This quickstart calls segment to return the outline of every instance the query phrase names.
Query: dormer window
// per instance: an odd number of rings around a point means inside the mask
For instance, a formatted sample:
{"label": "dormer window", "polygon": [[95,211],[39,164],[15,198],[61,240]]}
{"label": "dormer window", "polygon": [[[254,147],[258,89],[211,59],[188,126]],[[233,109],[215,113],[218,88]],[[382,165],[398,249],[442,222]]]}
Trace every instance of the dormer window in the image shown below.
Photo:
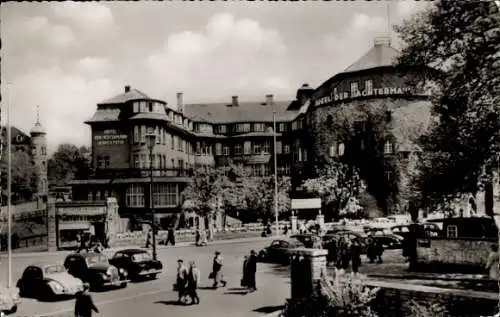
{"label": "dormer window", "polygon": [[153,112],[153,103],[152,102],[148,102],[148,108],[149,112]]}
{"label": "dormer window", "polygon": [[254,132],[263,132],[265,129],[265,125],[262,123],[255,123],[254,126]]}
{"label": "dormer window", "polygon": [[357,94],[358,90],[358,83],[356,82],[351,82],[351,96],[355,96]]}
{"label": "dormer window", "polygon": [[394,144],[389,140],[387,140],[384,144],[384,153],[385,155],[389,155],[394,153]]}

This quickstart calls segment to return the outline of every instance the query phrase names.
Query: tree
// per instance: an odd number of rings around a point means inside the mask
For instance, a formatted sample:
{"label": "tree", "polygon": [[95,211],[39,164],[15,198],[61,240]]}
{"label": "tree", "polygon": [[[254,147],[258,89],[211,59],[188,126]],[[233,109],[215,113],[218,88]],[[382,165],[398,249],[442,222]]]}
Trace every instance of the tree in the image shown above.
{"label": "tree", "polygon": [[83,146],[79,148],[77,146],[70,144],[61,144],[56,151],[48,161],[48,178],[51,185],[64,186],[70,181],[77,178],[85,178],[90,173],[90,148]]}
{"label": "tree", "polygon": [[[499,7],[492,1],[486,2],[468,1],[439,1],[427,10],[406,21],[396,29],[405,44],[398,63],[406,68],[419,67],[422,71],[421,85],[431,84],[431,98],[433,105],[433,113],[437,119],[420,141],[424,153],[420,161],[418,174],[414,181],[420,195],[417,198],[419,203],[434,206],[445,204],[465,193],[478,193],[484,181],[491,182],[491,173],[486,173],[494,163],[500,150],[500,20]],[[439,71],[430,73],[428,66]]]}
{"label": "tree", "polygon": [[[11,188],[12,192],[12,196],[11,198],[13,203],[18,203],[32,199],[33,195],[37,193],[38,173],[37,175],[35,166],[31,160],[30,155],[23,151],[12,152],[11,160],[12,182]],[[3,155],[0,163],[1,165],[1,176],[2,184],[7,184],[8,170],[8,159],[7,155]],[[6,205],[7,201],[7,187],[6,185],[2,187],[2,205]]]}
{"label": "tree", "polygon": [[358,170],[354,167],[333,160],[330,164],[326,165],[318,171],[318,176],[305,181],[302,186],[304,190],[311,194],[317,195],[322,198],[322,202],[326,209],[326,213],[329,218],[337,218],[341,211],[355,210],[354,206],[348,206],[349,201],[350,202],[365,190],[365,185],[359,175]]}
{"label": "tree", "polygon": [[[263,222],[266,224],[271,220],[275,218],[275,184],[274,177],[255,177],[253,178],[247,178],[244,188],[245,190],[244,195],[248,208],[258,213]],[[278,215],[282,213],[290,210],[290,199],[289,195],[291,190],[291,182],[289,177],[278,177]]]}
{"label": "tree", "polygon": [[208,220],[210,235],[212,238],[213,230],[213,216],[215,211],[218,207],[223,191],[224,184],[227,183],[227,177],[224,175],[223,170],[210,167],[201,168],[195,169],[192,180],[182,192],[184,199],[190,201],[190,208],[194,210],[199,216]]}

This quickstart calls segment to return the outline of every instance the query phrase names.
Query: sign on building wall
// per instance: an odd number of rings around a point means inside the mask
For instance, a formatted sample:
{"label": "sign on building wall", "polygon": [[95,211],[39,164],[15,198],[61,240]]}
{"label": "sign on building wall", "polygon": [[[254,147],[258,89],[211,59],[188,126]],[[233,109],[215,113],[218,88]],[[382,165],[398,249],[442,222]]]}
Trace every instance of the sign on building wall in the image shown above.
{"label": "sign on building wall", "polygon": [[119,133],[121,132],[115,129],[107,129],[98,134],[97,133],[94,135],[94,139],[95,145],[100,146],[118,145],[122,145],[127,144],[128,136],[127,134]]}
{"label": "sign on building wall", "polygon": [[347,91],[336,93],[332,93],[329,95],[319,98],[315,101],[315,105],[318,106],[326,104],[337,101],[345,101],[363,97],[382,96],[397,96],[410,94],[412,92],[412,88],[408,87],[384,87],[382,88],[374,88],[367,90],[358,90],[353,93]]}
{"label": "sign on building wall", "polygon": [[313,198],[309,199],[292,199],[291,202],[291,208],[292,210],[311,209],[320,209],[321,207],[321,199],[319,198]]}

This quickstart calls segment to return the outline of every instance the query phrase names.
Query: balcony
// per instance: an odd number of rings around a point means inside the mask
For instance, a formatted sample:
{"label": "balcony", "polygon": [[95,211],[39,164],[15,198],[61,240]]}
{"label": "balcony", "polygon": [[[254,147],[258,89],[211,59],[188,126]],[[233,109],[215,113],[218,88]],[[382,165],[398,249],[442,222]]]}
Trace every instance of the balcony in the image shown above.
{"label": "balcony", "polygon": [[[132,178],[141,178],[150,177],[150,169],[146,168],[145,169],[135,168],[131,168],[127,169],[95,169],[89,178],[97,179],[101,179]],[[167,168],[163,169],[153,169],[153,177],[192,177],[194,173],[193,174],[193,169],[171,168]]]}

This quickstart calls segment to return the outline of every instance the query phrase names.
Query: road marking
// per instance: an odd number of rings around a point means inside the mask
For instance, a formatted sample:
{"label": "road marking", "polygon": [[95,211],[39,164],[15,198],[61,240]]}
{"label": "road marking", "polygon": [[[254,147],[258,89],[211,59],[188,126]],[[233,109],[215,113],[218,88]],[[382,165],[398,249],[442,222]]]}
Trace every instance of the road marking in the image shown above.
{"label": "road marking", "polygon": [[[145,296],[158,294],[164,292],[171,291],[171,288],[164,288],[166,289],[157,290],[138,294],[130,296],[117,298],[109,300],[100,301],[95,303],[97,307],[104,305],[110,304],[121,301],[137,298]],[[74,312],[74,308],[66,308],[68,309],[64,309],[38,315],[35,315],[35,317],[46,317],[55,316],[59,314],[70,312]]]}

